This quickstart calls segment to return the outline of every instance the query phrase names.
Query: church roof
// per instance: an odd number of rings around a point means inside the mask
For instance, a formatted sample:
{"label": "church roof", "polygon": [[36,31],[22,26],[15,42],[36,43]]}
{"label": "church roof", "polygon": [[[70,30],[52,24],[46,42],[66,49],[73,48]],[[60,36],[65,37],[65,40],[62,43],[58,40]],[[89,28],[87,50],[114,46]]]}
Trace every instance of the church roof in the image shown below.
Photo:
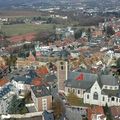
{"label": "church roof", "polygon": [[118,80],[115,76],[111,75],[102,75],[101,78],[101,83],[104,85],[117,86],[118,84]]}
{"label": "church roof", "polygon": [[119,94],[119,90],[112,90],[108,89],[110,90],[104,89],[103,89],[101,93],[107,95],[111,97],[111,96],[115,96],[120,97]]}
{"label": "church roof", "polygon": [[97,79],[97,74],[86,73],[76,72],[69,72],[68,75],[68,79],[65,84],[66,84],[67,87],[79,88],[83,89],[87,89],[91,87]]}

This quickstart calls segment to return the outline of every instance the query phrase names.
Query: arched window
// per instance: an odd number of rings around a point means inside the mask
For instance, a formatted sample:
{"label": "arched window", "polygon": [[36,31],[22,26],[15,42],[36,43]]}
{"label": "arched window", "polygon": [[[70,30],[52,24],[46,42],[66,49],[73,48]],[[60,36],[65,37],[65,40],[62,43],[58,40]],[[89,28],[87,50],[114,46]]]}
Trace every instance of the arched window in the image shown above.
{"label": "arched window", "polygon": [[89,99],[89,95],[87,95],[87,99]]}
{"label": "arched window", "polygon": [[103,97],[103,102],[105,99],[103,95]]}
{"label": "arched window", "polygon": [[111,100],[114,101],[115,99],[113,96]]}
{"label": "arched window", "polygon": [[94,92],[93,97],[93,99],[98,100],[98,93],[96,92]]}

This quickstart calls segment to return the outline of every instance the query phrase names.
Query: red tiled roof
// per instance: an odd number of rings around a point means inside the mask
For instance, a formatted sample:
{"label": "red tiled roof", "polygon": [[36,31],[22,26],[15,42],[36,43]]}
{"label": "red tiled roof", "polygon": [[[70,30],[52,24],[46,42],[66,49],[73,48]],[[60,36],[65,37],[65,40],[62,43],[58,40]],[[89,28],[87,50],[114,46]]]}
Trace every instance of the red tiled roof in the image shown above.
{"label": "red tiled roof", "polygon": [[92,120],[92,116],[91,118],[92,114],[97,114],[95,115],[99,114],[103,114],[104,115],[103,107],[101,106],[95,106],[93,107],[89,107],[87,113],[88,111],[88,120]]}
{"label": "red tiled roof", "polygon": [[35,86],[40,86],[42,83],[42,78],[36,78],[34,79],[33,79],[31,84]]}
{"label": "red tiled roof", "polygon": [[24,40],[28,41],[32,41],[35,37],[36,34],[34,33],[26,33],[28,34],[21,35],[17,35],[10,37],[10,41],[13,42],[20,42]]}
{"label": "red tiled roof", "polygon": [[35,59],[34,55],[30,52],[29,56],[27,58],[28,60],[35,61]]}
{"label": "red tiled roof", "polygon": [[38,68],[36,71],[37,74],[40,75],[45,75],[49,73],[47,67],[45,66]]}
{"label": "red tiled roof", "polygon": [[8,84],[8,80],[4,78],[0,79],[0,87],[4,86],[7,82]]}
{"label": "red tiled roof", "polygon": [[120,30],[118,33],[117,31],[115,35],[119,37],[120,37]]}
{"label": "red tiled roof", "polygon": [[120,107],[118,106],[112,106],[114,107],[110,107],[111,112],[113,117],[118,116],[120,116]]}

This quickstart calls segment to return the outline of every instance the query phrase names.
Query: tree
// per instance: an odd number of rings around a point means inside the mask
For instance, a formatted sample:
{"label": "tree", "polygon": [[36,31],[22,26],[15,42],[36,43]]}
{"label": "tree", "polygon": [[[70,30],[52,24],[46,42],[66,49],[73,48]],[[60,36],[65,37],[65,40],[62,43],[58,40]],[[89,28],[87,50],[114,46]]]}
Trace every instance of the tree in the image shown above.
{"label": "tree", "polygon": [[118,58],[116,62],[117,67],[120,68],[120,58]]}
{"label": "tree", "polygon": [[65,108],[61,100],[59,99],[55,99],[53,102],[52,106],[55,119],[56,120],[56,119],[59,120],[61,117],[65,112]]}
{"label": "tree", "polygon": [[15,67],[17,59],[17,57],[13,55],[8,56],[10,57],[6,56],[3,56],[3,59],[5,60],[7,67],[8,65],[11,72],[11,66]]}
{"label": "tree", "polygon": [[91,38],[91,29],[89,27],[86,32],[87,32],[88,41],[90,42]]}
{"label": "tree", "polygon": [[82,35],[82,30],[80,29],[76,31],[74,35],[75,39],[79,39]]}
{"label": "tree", "polygon": [[113,26],[108,26],[104,28],[104,32],[106,33],[107,37],[109,37],[115,34],[115,32],[113,28],[111,27]]}
{"label": "tree", "polygon": [[39,32],[36,34],[35,41],[40,41],[42,43],[48,44],[49,38],[53,33],[48,31],[44,31],[46,32]]}
{"label": "tree", "polygon": [[24,102],[27,103],[31,102],[31,92],[26,92],[24,98]]}
{"label": "tree", "polygon": [[13,114],[23,114],[28,112],[26,107],[25,106],[25,100],[23,99],[19,99],[18,100],[17,95],[14,95],[8,108],[8,113]]}
{"label": "tree", "polygon": [[107,120],[112,120],[112,117],[110,109],[107,104],[103,107],[105,115],[107,116]]}

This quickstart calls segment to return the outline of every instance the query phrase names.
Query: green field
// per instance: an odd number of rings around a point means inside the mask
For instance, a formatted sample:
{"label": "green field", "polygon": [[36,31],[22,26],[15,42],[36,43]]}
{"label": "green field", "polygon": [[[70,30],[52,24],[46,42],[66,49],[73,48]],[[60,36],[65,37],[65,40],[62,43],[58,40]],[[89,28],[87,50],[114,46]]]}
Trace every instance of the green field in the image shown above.
{"label": "green field", "polygon": [[15,24],[13,25],[2,25],[1,28],[3,32],[6,32],[4,33],[8,36],[19,35],[32,32],[38,32],[49,31],[53,31],[54,25],[52,24],[42,24],[38,25],[32,24]]}

